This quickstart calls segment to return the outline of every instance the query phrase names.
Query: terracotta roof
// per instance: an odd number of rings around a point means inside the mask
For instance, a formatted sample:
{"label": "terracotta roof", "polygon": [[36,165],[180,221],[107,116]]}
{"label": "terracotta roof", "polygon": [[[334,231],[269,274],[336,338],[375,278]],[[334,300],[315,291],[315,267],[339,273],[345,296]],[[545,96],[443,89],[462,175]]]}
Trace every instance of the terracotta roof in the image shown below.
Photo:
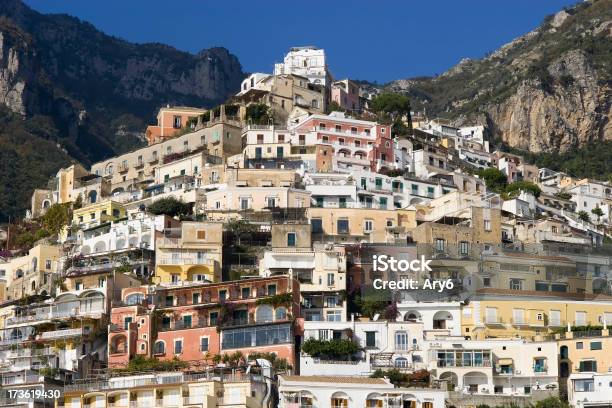
{"label": "terracotta roof", "polygon": [[281,376],[283,380],[287,381],[306,382],[316,382],[331,383],[344,384],[348,383],[355,384],[364,384],[381,385],[389,383],[382,378],[357,377],[351,376],[324,376],[320,375],[304,376],[288,375],[290,376]]}

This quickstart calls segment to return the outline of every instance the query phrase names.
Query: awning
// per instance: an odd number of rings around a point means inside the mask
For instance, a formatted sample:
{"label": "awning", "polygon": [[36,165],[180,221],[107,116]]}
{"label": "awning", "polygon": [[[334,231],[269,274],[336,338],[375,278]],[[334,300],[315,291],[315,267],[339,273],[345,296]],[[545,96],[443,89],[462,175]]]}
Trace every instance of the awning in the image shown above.
{"label": "awning", "polygon": [[501,365],[512,365],[513,363],[513,359],[511,358],[502,358],[498,360],[498,364]]}

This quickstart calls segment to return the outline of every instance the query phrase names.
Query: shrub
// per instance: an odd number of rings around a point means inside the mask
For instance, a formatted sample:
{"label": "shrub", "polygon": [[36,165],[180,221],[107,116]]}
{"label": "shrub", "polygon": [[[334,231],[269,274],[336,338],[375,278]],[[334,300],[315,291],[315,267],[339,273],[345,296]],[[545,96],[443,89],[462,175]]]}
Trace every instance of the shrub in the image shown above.
{"label": "shrub", "polygon": [[183,215],[187,215],[191,213],[191,205],[183,202],[172,197],[160,198],[162,199],[157,200],[147,207],[147,211],[155,215],[167,215],[173,217]]}

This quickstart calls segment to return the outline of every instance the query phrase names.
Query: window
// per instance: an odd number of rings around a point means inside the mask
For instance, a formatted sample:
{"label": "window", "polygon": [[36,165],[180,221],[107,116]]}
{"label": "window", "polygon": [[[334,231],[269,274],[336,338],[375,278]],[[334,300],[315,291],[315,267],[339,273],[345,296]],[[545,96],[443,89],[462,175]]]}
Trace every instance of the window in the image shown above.
{"label": "window", "polygon": [[534,372],[537,373],[541,373],[546,372],[547,369],[546,364],[546,358],[535,358],[534,361]]}
{"label": "window", "polygon": [[597,361],[593,360],[584,360],[579,362],[579,371],[582,372],[597,372]]}
{"label": "window", "polygon": [[459,244],[459,251],[460,255],[468,255],[469,251],[469,243],[466,241],[461,241]]}
{"label": "window", "polygon": [[408,350],[409,345],[407,332],[403,331],[399,331],[395,333],[395,349],[398,350]]}
{"label": "window", "polygon": [[50,270],[52,267],[52,261],[50,260],[46,260],[45,263],[45,269]]}
{"label": "window", "polygon": [[341,132],[342,130],[341,125],[335,125],[335,131],[337,132]]}
{"label": "window", "polygon": [[366,342],[365,347],[368,348],[376,348],[376,332],[374,331],[366,331]]}
{"label": "window", "polygon": [[216,326],[218,321],[218,312],[211,312],[209,316],[209,317],[210,323],[209,321],[210,326]]}
{"label": "window", "polygon": [[165,354],[165,343],[162,341],[157,341],[154,346],[154,354]]}
{"label": "window", "polygon": [[485,219],[484,222],[484,230],[487,231],[491,231],[491,221]]}
{"label": "window", "polygon": [[509,288],[512,290],[522,290],[522,280],[520,279],[510,279]]}
{"label": "window", "polygon": [[206,234],[205,230],[197,230],[197,238],[198,240],[202,240],[206,239]]}
{"label": "window", "polygon": [[200,340],[200,351],[205,352],[209,350],[209,338],[207,337],[202,337]]}
{"label": "window", "polygon": [[124,329],[127,330],[129,329],[129,325],[132,321],[132,317],[130,316],[124,318]]}
{"label": "window", "polygon": [[586,316],[586,312],[582,311],[576,311],[575,314],[575,325],[578,326],[586,326],[587,321]]}
{"label": "window", "polygon": [[241,298],[244,299],[248,299],[250,296],[250,288],[248,287],[245,287],[241,288]]}
{"label": "window", "polygon": [[590,350],[602,350],[602,342],[600,341],[591,341],[590,344]]}
{"label": "window", "polygon": [[240,201],[240,205],[242,210],[246,210],[250,208],[250,199],[248,198],[241,198]]}
{"label": "window", "polygon": [[574,391],[577,392],[593,392],[594,390],[594,380],[592,379],[576,379],[578,380],[573,380],[574,384]]}
{"label": "window", "polygon": [[199,293],[193,293],[192,296],[192,304],[199,304],[201,300],[201,294]]}
{"label": "window", "polygon": [[267,197],[266,200],[266,206],[269,208],[274,208],[277,206],[276,203],[276,198],[274,197]]}
{"label": "window", "polygon": [[278,137],[278,142],[280,143],[284,143],[285,141],[285,135],[283,134],[279,134]]}
{"label": "window", "polygon": [[318,219],[313,218],[312,220],[311,218],[311,224],[312,232],[315,233],[319,233],[323,232],[322,223],[322,219]]}
{"label": "window", "polygon": [[276,295],[277,291],[276,284],[271,284],[267,286],[267,292],[268,296],[272,296]]}
{"label": "window", "polygon": [[340,234],[348,234],[349,232],[349,220],[347,219],[339,219],[341,220],[337,220],[337,232]]}
{"label": "window", "polygon": [[278,307],[275,311],[275,321],[287,320],[287,309],[284,307]]}
{"label": "window", "polygon": [[434,187],[427,187],[427,197],[432,198],[434,197]]}
{"label": "window", "polygon": [[191,328],[192,326],[192,316],[190,315],[183,315],[182,317],[183,327],[186,328]]}
{"label": "window", "polygon": [[177,129],[181,128],[181,117],[179,116],[174,116],[173,121],[173,126],[176,130]]}
{"label": "window", "polygon": [[491,287],[491,278],[489,277],[484,277],[483,280],[483,286],[486,287]]}
{"label": "window", "polygon": [[576,349],[583,349],[583,342],[577,342],[576,345]]}
{"label": "window", "polygon": [[324,204],[324,197],[315,197],[315,207],[318,208],[323,208]]}
{"label": "window", "polygon": [[347,208],[347,201],[346,197],[340,197],[339,200],[339,208]]}
{"label": "window", "polygon": [[330,311],[327,311],[326,314],[326,321],[338,322],[342,320],[341,311],[339,310],[334,310]]}
{"label": "window", "polygon": [[367,233],[372,232],[373,230],[373,220],[365,220],[364,223],[364,232]]}
{"label": "window", "polygon": [[226,300],[227,296],[227,290],[220,290],[219,293],[219,300],[222,301]]}
{"label": "window", "polygon": [[277,146],[277,150],[276,154],[277,158],[283,158],[284,154],[284,150],[283,146]]}
{"label": "window", "polygon": [[223,330],[222,334],[222,348],[224,349],[271,345],[289,343],[290,341],[290,324],[281,324],[272,326],[268,325],[253,327]]}
{"label": "window", "polygon": [[435,240],[435,250],[438,252],[443,252],[445,248],[445,240],[443,239],[438,238],[436,239]]}
{"label": "window", "polygon": [[335,283],[335,277],[334,273],[328,273],[327,276],[327,286],[333,286]]}
{"label": "window", "polygon": [[295,232],[291,232],[287,234],[287,246],[290,247],[295,247],[296,245],[296,234]]}
{"label": "window", "polygon": [[388,201],[386,197],[380,197],[379,201],[379,205],[380,209],[387,209],[388,204]]}
{"label": "window", "polygon": [[174,354],[181,354],[183,350],[183,341],[181,340],[175,340],[174,343]]}

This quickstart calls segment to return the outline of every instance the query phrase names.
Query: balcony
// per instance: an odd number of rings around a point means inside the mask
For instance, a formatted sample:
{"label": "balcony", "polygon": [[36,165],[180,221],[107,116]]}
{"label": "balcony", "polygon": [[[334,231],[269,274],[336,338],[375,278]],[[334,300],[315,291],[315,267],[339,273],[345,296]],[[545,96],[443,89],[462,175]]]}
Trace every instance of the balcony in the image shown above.
{"label": "balcony", "polygon": [[206,258],[202,258],[195,256],[189,256],[185,257],[175,257],[161,258],[157,260],[157,265],[203,265],[214,266],[215,262],[213,259]]}
{"label": "balcony", "polygon": [[500,317],[496,316],[486,316],[485,319],[485,324],[488,325],[503,325],[503,321]]}
{"label": "balcony", "polygon": [[56,352],[54,348],[48,347],[37,349],[27,348],[23,349],[12,350],[8,353],[7,357],[10,359],[29,358],[34,357],[38,357],[54,355]]}
{"label": "balcony", "polygon": [[121,173],[125,173],[129,170],[129,166],[126,164],[120,164],[118,167],[118,172]]}
{"label": "balcony", "polygon": [[43,321],[55,319],[61,319],[73,316],[78,312],[76,310],[66,311],[54,311],[50,310],[50,311],[43,313],[38,313],[33,315],[19,316],[14,317],[6,319],[6,325],[14,325],[24,323],[30,323]]}
{"label": "balcony", "polygon": [[154,164],[158,162],[159,160],[158,156],[156,155],[152,155],[154,156],[149,157],[148,162],[150,164]]}
{"label": "balcony", "polygon": [[190,323],[186,323],[183,321],[179,321],[173,322],[168,325],[161,325],[159,331],[163,332],[167,331],[184,330],[200,328],[211,327],[206,320],[200,321]]}
{"label": "balcony", "polygon": [[43,340],[58,339],[81,336],[85,333],[82,328],[75,328],[73,329],[67,329],[44,332],[36,338]]}

